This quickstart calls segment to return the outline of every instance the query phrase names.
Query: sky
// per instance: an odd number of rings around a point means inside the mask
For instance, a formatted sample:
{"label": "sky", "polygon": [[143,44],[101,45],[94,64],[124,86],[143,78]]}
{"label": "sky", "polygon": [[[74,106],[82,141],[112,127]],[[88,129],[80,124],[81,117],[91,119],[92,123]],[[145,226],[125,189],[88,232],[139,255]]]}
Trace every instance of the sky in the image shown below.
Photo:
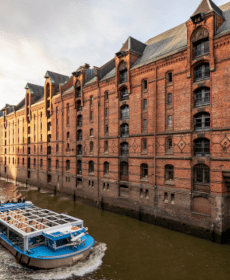
{"label": "sky", "polygon": [[[128,37],[131,36],[143,42],[188,20],[202,0],[115,0],[37,0],[0,0],[0,109],[7,104],[16,105],[24,98],[26,82],[44,86],[45,81],[44,76],[47,70],[70,76],[72,72],[85,63],[99,67],[114,57]],[[218,6],[230,1],[220,0],[213,0]]]}

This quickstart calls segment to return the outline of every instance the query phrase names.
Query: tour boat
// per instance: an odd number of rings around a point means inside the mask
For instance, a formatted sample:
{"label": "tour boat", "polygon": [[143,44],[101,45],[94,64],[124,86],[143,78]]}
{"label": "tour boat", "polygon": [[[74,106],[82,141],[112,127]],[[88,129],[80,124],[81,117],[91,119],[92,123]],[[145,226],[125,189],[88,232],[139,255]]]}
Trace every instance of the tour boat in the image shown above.
{"label": "tour boat", "polygon": [[50,269],[74,264],[78,261],[86,259],[90,252],[91,248],[94,244],[94,240],[87,232],[88,228],[83,227],[83,220],[64,214],[59,214],[52,211],[34,206],[32,202],[24,201],[25,202],[11,203],[5,203],[0,206],[0,243],[12,253],[20,263],[24,264],[30,267],[45,269]]}

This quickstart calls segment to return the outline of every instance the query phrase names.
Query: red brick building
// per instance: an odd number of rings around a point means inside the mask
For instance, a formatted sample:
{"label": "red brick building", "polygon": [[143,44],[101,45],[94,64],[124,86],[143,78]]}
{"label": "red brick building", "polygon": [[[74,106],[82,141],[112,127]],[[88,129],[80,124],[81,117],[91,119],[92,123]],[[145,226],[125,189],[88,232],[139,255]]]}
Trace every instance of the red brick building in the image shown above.
{"label": "red brick building", "polygon": [[45,75],[45,83],[43,87],[28,83],[25,88],[26,92],[25,98],[16,106],[6,105],[0,112],[1,174],[44,187],[56,187],[64,192],[99,202],[106,209],[123,213],[157,224],[220,241],[225,239],[230,229],[230,97],[229,88],[230,82],[230,2],[218,8],[211,0],[203,0],[195,12],[188,21],[143,43],[130,36],[111,61],[101,67],[90,68],[88,64],[80,67],[69,77],[48,71]]}

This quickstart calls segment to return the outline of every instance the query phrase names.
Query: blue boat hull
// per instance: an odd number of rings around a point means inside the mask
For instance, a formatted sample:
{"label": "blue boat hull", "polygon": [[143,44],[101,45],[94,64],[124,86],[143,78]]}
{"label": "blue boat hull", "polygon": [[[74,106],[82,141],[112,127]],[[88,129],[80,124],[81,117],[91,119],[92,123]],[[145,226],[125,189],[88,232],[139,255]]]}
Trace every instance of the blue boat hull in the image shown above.
{"label": "blue boat hull", "polygon": [[6,240],[2,238],[0,238],[0,243],[14,255],[19,262],[28,266],[29,267],[37,268],[42,269],[51,269],[60,267],[65,266],[69,266],[73,265],[79,261],[84,261],[88,256],[94,243],[94,239],[90,236],[91,240],[88,242],[87,246],[79,250],[68,253],[60,251],[58,255],[52,255],[52,251],[50,251],[50,256],[47,256],[47,254],[43,256],[33,256],[33,254],[30,256],[29,254],[25,254],[21,251],[16,248]]}

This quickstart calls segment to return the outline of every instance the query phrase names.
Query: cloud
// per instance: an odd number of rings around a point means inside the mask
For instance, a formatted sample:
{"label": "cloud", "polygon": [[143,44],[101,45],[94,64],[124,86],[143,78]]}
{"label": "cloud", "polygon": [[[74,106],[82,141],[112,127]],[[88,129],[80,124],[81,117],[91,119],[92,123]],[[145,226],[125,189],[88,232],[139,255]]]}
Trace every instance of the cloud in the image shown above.
{"label": "cloud", "polygon": [[49,70],[70,76],[72,72],[85,63],[99,67],[114,57],[114,53],[118,51],[127,38],[131,36],[143,42],[154,36],[187,20],[201,0],[188,1],[180,0],[175,1],[165,0],[161,1],[141,0],[118,0],[114,1],[102,0],[41,0],[37,1],[25,0],[1,0],[0,5],[0,62],[0,85],[1,90],[0,107],[3,107],[6,102],[15,104],[24,98],[25,92],[24,87],[27,82],[44,85],[44,73]]}

